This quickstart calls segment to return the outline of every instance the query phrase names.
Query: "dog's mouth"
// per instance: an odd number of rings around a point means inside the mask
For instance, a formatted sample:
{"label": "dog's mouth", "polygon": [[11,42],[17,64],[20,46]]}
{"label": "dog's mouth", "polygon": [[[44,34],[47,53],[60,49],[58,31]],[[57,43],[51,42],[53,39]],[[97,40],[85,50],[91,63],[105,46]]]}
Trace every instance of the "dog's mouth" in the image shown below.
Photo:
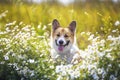
{"label": "dog's mouth", "polygon": [[64,47],[63,45],[59,45],[58,48],[59,51],[63,51]]}
{"label": "dog's mouth", "polygon": [[57,44],[57,40],[55,40],[57,47],[58,45],[58,50],[61,51],[63,51],[65,46],[68,46],[70,42],[71,41],[66,41],[68,42],[64,45],[61,45]]}

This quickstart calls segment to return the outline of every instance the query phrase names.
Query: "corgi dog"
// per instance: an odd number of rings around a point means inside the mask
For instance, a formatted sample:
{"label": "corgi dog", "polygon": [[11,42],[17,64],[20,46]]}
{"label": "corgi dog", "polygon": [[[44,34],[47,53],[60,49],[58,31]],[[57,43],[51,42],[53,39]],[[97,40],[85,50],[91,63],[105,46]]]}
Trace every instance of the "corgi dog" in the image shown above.
{"label": "corgi dog", "polygon": [[77,63],[82,59],[80,55],[80,52],[77,46],[76,45],[75,30],[76,32],[76,21],[72,21],[69,25],[69,26],[65,28],[61,27],[61,26],[57,19],[54,19],[52,23],[52,27],[51,38],[51,56],[55,61],[58,57],[62,60],[66,60],[65,61],[70,64],[75,64]]}

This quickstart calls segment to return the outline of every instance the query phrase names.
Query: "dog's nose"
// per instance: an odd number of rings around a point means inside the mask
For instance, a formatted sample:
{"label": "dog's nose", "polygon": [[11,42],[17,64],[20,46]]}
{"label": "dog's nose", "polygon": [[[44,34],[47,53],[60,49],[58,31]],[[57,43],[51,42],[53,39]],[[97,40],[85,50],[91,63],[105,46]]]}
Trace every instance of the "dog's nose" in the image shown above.
{"label": "dog's nose", "polygon": [[61,41],[60,39],[59,44],[62,45],[63,43],[62,39]]}

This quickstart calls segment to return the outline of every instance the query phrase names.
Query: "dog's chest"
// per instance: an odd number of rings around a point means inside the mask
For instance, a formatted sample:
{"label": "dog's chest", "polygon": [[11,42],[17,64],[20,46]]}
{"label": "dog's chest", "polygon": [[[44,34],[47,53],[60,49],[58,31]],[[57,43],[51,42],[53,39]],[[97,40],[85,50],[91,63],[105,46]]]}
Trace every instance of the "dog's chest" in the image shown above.
{"label": "dog's chest", "polygon": [[71,62],[75,53],[71,53],[69,50],[68,52],[61,54],[59,53],[60,56],[63,61],[64,59],[67,63],[71,63]]}
{"label": "dog's chest", "polygon": [[69,50],[63,53],[58,53],[53,49],[51,53],[52,53],[52,56],[53,58],[57,58],[58,55],[61,59],[66,61],[67,63],[71,63],[72,60],[74,55],[77,53],[75,52],[79,50],[78,49],[76,46],[72,46]]}

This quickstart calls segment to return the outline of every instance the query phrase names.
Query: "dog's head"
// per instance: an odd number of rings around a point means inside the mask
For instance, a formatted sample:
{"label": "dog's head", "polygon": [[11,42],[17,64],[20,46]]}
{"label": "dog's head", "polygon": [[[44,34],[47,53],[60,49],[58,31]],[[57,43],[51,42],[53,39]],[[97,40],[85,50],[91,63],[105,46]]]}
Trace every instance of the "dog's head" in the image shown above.
{"label": "dog's head", "polygon": [[76,26],[76,21],[72,21],[69,25],[68,27],[64,28],[61,27],[59,23],[55,18],[52,23],[52,41],[54,49],[59,53],[63,53],[69,50],[70,50],[70,49],[74,43],[74,39]]}

